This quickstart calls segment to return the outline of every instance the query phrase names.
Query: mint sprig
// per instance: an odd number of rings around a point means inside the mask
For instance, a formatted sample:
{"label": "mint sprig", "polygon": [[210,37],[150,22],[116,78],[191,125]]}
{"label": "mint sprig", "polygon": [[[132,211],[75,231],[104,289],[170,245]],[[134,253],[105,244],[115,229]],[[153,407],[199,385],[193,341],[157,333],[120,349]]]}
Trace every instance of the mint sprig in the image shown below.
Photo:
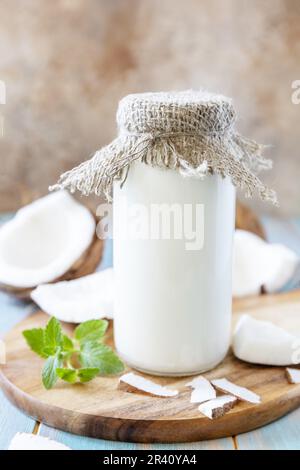
{"label": "mint sprig", "polygon": [[[55,318],[51,318],[45,328],[37,328],[23,331],[23,335],[29,347],[37,354],[46,360],[42,372],[42,381],[45,388],[50,389],[54,386],[59,378],[71,384],[78,382],[84,383],[89,381],[100,375],[115,375],[120,373],[124,370],[124,366],[122,362],[111,348],[103,343],[104,336],[107,330],[108,324],[107,320],[90,320],[79,325],[74,331],[74,338],[72,339],[63,332],[60,322]],[[73,364],[80,365],[77,367]]]}

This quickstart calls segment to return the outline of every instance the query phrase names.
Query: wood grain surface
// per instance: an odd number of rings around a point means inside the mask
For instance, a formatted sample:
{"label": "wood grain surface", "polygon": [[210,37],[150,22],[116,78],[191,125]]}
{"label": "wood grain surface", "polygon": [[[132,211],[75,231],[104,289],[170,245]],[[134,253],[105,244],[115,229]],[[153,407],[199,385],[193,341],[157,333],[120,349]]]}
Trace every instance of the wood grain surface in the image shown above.
{"label": "wood grain surface", "polygon": [[[185,386],[188,378],[153,378],[163,384],[167,384],[179,390],[179,396],[171,399],[161,399],[123,392],[117,389],[118,378],[98,378],[89,384],[72,386],[60,382],[50,391],[44,390],[41,384],[41,369],[43,361],[30,351],[24,342],[21,332],[27,328],[44,326],[48,318],[43,312],[37,312],[16,325],[6,337],[7,353],[7,365],[3,366],[0,373],[0,382],[5,393],[12,402],[31,416],[51,426],[77,434],[113,440],[119,440],[131,442],[189,442],[235,435],[254,429],[277,419],[300,405],[300,385],[289,385],[285,377],[284,368],[257,366],[245,363],[235,359],[230,352],[225,360],[214,370],[204,374],[208,379],[224,377],[261,395],[263,402],[259,405],[240,403],[224,417],[212,421],[200,414],[196,405],[189,402],[190,392]],[[270,320],[291,331],[300,333],[300,292],[249,299],[236,302],[234,306],[234,323],[240,314],[246,312],[258,318]],[[107,339],[112,342],[112,324]],[[71,325],[63,325],[67,331],[71,329]]]}

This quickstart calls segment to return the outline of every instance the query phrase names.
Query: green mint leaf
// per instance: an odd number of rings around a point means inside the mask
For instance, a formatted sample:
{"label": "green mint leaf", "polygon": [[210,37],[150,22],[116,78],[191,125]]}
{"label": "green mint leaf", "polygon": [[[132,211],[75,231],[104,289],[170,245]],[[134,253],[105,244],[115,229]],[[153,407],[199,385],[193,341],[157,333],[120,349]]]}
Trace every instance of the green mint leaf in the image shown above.
{"label": "green mint leaf", "polygon": [[47,358],[48,356],[45,350],[44,331],[42,328],[33,328],[35,329],[27,330],[23,331],[23,335],[27,343],[31,349],[33,351],[40,356],[44,358]]}
{"label": "green mint leaf", "polygon": [[[109,323],[105,320],[91,320],[83,323],[75,328],[75,339],[79,342],[80,350],[76,348],[73,340],[63,333],[60,323],[56,318],[51,318],[45,328],[33,329],[24,331],[23,335],[29,346],[36,353],[46,359],[42,372],[42,380],[43,384],[46,389],[51,389],[55,384],[59,378],[69,383],[73,384],[78,381],[84,383],[93,379],[98,375],[107,375],[118,374],[124,370],[124,365],[112,349],[101,342]],[[78,358],[82,367],[78,369],[71,367],[71,361],[74,354],[79,354]]]}
{"label": "green mint leaf", "polygon": [[58,354],[53,356],[48,357],[48,358],[45,363],[42,372],[42,378],[43,384],[46,389],[50,389],[54,386],[56,382],[58,377],[56,372],[57,368],[60,368],[61,364],[60,354]]}
{"label": "green mint leaf", "polygon": [[72,352],[74,350],[74,346],[73,342],[68,336],[64,334],[62,337],[62,348],[64,352]]}
{"label": "green mint leaf", "polygon": [[80,381],[81,382],[83,383],[88,382],[95,378],[97,376],[98,376],[100,371],[99,368],[82,368],[78,370],[78,377]]}
{"label": "green mint leaf", "polygon": [[72,384],[76,382],[78,374],[76,369],[66,368],[57,368],[56,371],[58,377],[67,382]]}
{"label": "green mint leaf", "polygon": [[60,323],[56,318],[52,317],[48,323],[47,323],[45,331],[45,346],[46,350],[49,355],[54,355],[57,351],[57,349],[61,346],[62,340],[62,331]]}
{"label": "green mint leaf", "polygon": [[114,375],[119,373],[124,370],[124,366],[122,362],[114,352],[113,350],[106,345],[94,341],[92,342],[87,342],[81,345],[79,357],[79,360],[83,368],[99,368],[99,375]]}
{"label": "green mint leaf", "polygon": [[76,339],[81,343],[89,341],[93,341],[100,340],[104,335],[106,331],[109,323],[105,320],[90,320],[83,323],[76,327],[74,334]]}

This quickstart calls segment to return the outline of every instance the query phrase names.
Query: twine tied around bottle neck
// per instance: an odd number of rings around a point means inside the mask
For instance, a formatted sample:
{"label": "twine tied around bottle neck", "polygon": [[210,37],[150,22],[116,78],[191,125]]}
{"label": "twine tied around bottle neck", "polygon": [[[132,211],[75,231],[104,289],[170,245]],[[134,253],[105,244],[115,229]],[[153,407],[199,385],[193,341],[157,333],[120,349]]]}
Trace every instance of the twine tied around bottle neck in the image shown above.
{"label": "twine tied around bottle neck", "polygon": [[62,175],[57,184],[49,189],[68,189],[72,192],[78,190],[85,195],[93,193],[97,195],[103,194],[111,201],[114,180],[119,180],[124,183],[131,164],[136,161],[166,169],[178,171],[182,176],[201,179],[212,174],[218,174],[223,177],[229,177],[235,186],[243,189],[246,197],[251,197],[256,190],[262,199],[277,204],[277,199],[275,191],[267,187],[257,176],[258,171],[272,168],[272,161],[264,158],[262,154],[265,146],[242,136],[235,130],[236,114],[230,99],[203,91],[187,91],[168,93],[148,93],[128,95],[120,101],[117,113],[117,120],[119,131],[119,136],[108,145],[97,151],[92,158]]}

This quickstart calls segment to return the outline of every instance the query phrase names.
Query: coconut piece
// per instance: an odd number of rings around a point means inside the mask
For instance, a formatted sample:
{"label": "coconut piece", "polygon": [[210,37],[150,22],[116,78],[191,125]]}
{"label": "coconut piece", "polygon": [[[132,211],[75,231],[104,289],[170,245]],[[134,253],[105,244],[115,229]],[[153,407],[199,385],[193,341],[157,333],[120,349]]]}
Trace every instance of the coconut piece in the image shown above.
{"label": "coconut piece", "polygon": [[97,238],[95,232],[95,218],[87,208],[77,202],[66,191],[60,191],[44,197],[20,209],[12,220],[3,225],[0,230],[0,285],[2,289],[21,297],[28,297],[31,290],[40,284],[82,276],[93,272],[98,264],[102,255],[103,241]]}
{"label": "coconut piece", "polygon": [[237,385],[229,381],[225,378],[218,379],[212,380],[212,383],[216,389],[224,393],[228,393],[234,396],[240,400],[250,403],[257,404],[261,402],[260,396],[251,391],[246,388]]}
{"label": "coconut piece", "polygon": [[6,346],[4,341],[0,339],[0,364],[6,364]]}
{"label": "coconut piece", "polygon": [[46,284],[39,286],[31,292],[31,297],[36,304],[44,311],[62,321],[76,323],[80,323],[92,319],[109,318],[113,318],[113,269],[109,268],[73,281],[65,281],[53,284]]}
{"label": "coconut piece", "polygon": [[9,445],[8,450],[71,450],[70,448],[58,442],[42,436],[38,435],[31,434],[18,432],[12,439]]}
{"label": "coconut piece", "polygon": [[280,366],[286,366],[293,363],[296,364],[295,347],[299,346],[299,339],[285,330],[269,322],[255,319],[247,315],[243,315],[237,325],[234,332],[232,345],[235,356],[244,361],[257,364]]}
{"label": "coconut piece", "polygon": [[292,251],[283,245],[277,244],[269,244],[255,234],[242,230],[236,230],[234,237],[233,272],[233,296],[238,297],[249,295],[256,295],[261,293],[262,289],[269,293],[275,292],[283,287],[293,276],[299,263],[299,257]]}
{"label": "coconut piece", "polygon": [[232,409],[237,402],[237,398],[233,396],[229,395],[222,395],[212,400],[202,403],[198,408],[201,413],[210,419],[214,419],[222,417],[226,413]]}
{"label": "coconut piece", "polygon": [[288,368],[286,368],[286,372],[287,378],[289,382],[289,383],[294,384],[300,384],[300,369]]}
{"label": "coconut piece", "polygon": [[195,389],[192,391],[190,403],[200,403],[216,398],[216,392],[214,388],[211,384],[205,377],[201,376],[195,378],[190,382],[185,385]]}
{"label": "coconut piece", "polygon": [[119,389],[131,393],[139,393],[152,396],[166,398],[177,396],[179,391],[170,389],[166,387],[156,383],[139,375],[130,372],[120,377],[119,382]]}

